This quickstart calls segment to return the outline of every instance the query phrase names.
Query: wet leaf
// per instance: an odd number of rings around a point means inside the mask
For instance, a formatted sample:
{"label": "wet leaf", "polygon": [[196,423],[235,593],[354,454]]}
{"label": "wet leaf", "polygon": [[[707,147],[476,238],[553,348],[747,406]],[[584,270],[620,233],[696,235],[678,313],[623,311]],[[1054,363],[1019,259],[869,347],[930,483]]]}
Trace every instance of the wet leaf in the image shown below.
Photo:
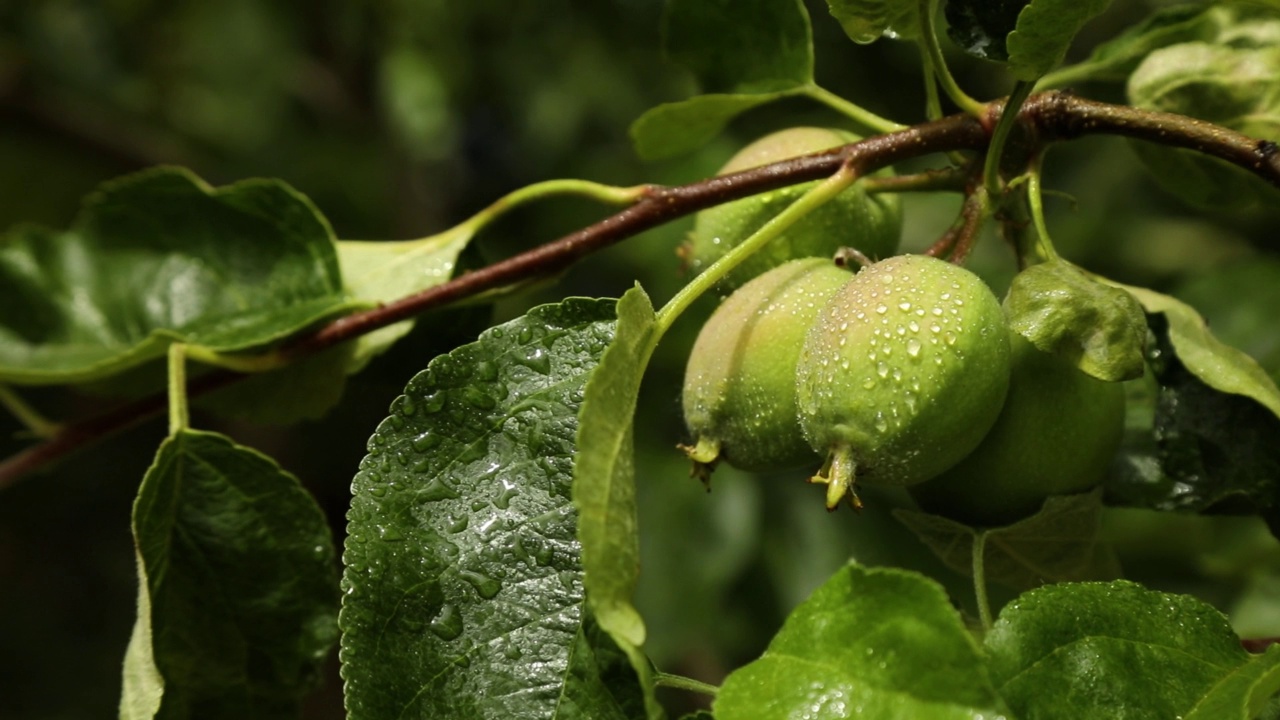
{"label": "wet leaf", "polygon": [[311,496],[289,475],[268,458],[215,433],[182,431],[165,440],[140,486],[133,519],[140,582],[139,613],[126,657],[121,718],[298,718],[303,697],[320,681],[320,666],[337,639],[338,588],[334,549],[327,521]]}
{"label": "wet leaf", "polygon": [[1105,381],[1118,381],[1141,377],[1144,365],[1143,355],[1146,336],[1146,322],[1141,307],[1129,293],[1091,278],[1070,263],[1055,260],[1030,267],[1016,275],[1004,302],[1011,330],[1024,336],[1040,350],[1065,357],[1087,374]]}
{"label": "wet leaf", "polygon": [[1155,50],[1169,45],[1197,40],[1207,40],[1216,33],[1217,25],[1211,17],[1218,7],[1189,4],[1158,8],[1143,21],[1130,27],[1114,38],[1096,47],[1088,58],[1082,62],[1064,69],[1076,82],[1086,80],[1124,82],[1148,54]]}
{"label": "wet leaf", "polygon": [[1008,61],[1007,37],[1016,27],[1020,13],[1032,0],[948,0],[945,6],[945,14],[948,25],[947,31],[952,40],[969,54],[983,59],[1001,62]]}
{"label": "wet leaf", "polygon": [[369,442],[369,451],[354,480],[345,553],[342,658],[350,718],[598,717],[629,718],[639,698],[633,674],[608,636],[600,633],[586,608],[576,516],[570,497],[577,417],[584,386],[614,334],[613,301],[574,299],[534,309],[517,320],[489,329],[475,342],[438,357],[412,380]]}
{"label": "wet leaf", "polygon": [[264,346],[353,307],[345,298],[330,226],[306,198],[278,180],[251,180],[213,189],[185,170],[162,168],[132,175],[106,184],[89,197],[71,230],[60,232],[32,227],[16,228],[0,238],[0,381],[22,384],[75,383],[106,377],[162,356],[170,342],[182,341],[220,352],[246,351]]}
{"label": "wet leaf", "polygon": [[[1208,604],[1190,597],[1151,591],[1131,582],[1119,581],[1054,585],[1028,592],[1006,606],[984,641],[993,680],[1016,717],[1113,717],[1119,707],[1130,718],[1216,717],[1244,719],[1256,712],[1274,689],[1274,653],[1254,657],[1245,652],[1225,617]],[[1206,715],[1218,709],[1228,714]]]}
{"label": "wet leaf", "polygon": [[1088,579],[1110,579],[1120,575],[1117,562],[1110,550],[1099,543],[1098,534],[1102,507],[1100,490],[1078,495],[1049,497],[1036,514],[1005,527],[986,530],[975,528],[941,516],[903,509],[894,510],[895,517],[905,525],[949,567],[967,576],[973,576],[973,549],[978,533],[985,532],[984,559],[984,574],[989,582],[996,582],[1017,589],[1034,588],[1046,583]]}
{"label": "wet leaf", "polygon": [[927,720],[947,718],[1005,718],[1002,699],[994,692],[980,652],[942,588],[922,575],[898,569],[869,569],[850,564],[833,576],[792,613],[761,657],[727,676],[712,706],[717,720],[766,720],[801,717],[822,720],[857,716]]}
{"label": "wet leaf", "polygon": [[915,40],[920,34],[919,0],[827,0],[829,12],[841,25],[848,37],[858,43],[870,43],[882,37],[905,40]]}
{"label": "wet leaf", "polygon": [[[649,664],[640,649],[645,640],[646,627],[633,602],[639,571],[639,539],[636,512],[634,450],[634,418],[642,379],[652,351],[656,331],[654,311],[646,293],[637,285],[619,300],[617,308],[618,319],[616,335],[586,387],[576,444],[580,450],[573,468],[573,498],[579,514],[578,530],[588,601],[601,626],[632,659],[632,664],[644,683],[649,686]],[[661,710],[648,692],[649,717],[661,717]]]}

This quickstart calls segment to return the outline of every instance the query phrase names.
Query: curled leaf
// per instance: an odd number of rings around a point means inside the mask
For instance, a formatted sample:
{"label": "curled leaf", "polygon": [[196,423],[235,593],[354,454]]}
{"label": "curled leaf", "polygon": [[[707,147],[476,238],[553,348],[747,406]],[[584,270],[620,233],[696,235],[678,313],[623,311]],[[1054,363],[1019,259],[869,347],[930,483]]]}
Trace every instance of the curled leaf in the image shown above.
{"label": "curled leaf", "polygon": [[1104,381],[1120,381],[1141,377],[1143,373],[1146,325],[1141,306],[1127,291],[1095,281],[1069,262],[1055,260],[1030,267],[1016,275],[1004,303],[1011,329],[1025,337],[1041,350],[1068,358],[1083,372]]}

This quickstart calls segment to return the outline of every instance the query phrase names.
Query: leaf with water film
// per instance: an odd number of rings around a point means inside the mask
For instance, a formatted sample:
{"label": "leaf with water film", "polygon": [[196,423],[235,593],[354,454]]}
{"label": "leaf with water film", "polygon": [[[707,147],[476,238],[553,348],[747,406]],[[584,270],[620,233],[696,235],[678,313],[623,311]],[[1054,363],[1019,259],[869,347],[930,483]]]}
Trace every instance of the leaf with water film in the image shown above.
{"label": "leaf with water film", "polygon": [[571,487],[579,409],[587,381],[614,335],[614,301],[571,299],[559,304],[537,307],[521,318],[485,331],[477,341],[437,358],[411,380],[369,442],[369,451],[354,480],[345,553],[342,657],[349,717],[362,718],[588,717],[620,720],[643,715],[643,701],[627,659],[593,621],[586,604]]}

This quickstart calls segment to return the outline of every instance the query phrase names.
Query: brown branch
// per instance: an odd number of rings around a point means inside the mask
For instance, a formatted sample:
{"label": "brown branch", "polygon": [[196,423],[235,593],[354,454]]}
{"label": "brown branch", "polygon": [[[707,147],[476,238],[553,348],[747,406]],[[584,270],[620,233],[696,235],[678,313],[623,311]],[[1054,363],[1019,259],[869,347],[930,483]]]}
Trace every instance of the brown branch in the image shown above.
{"label": "brown branch", "polygon": [[[784,186],[830,176],[848,161],[861,175],[912,158],[943,152],[985,149],[990,125],[966,115],[958,115],[867,139],[841,148],[677,187],[652,186],[638,203],[593,225],[542,246],[381,307],[340,318],[296,339],[282,350],[291,358],[305,356],[421,313],[525,278],[554,274],[588,254],[676,218],[721,203]],[[1117,134],[1191,149],[1231,162],[1280,187],[1280,160],[1276,145],[1187,117],[1099,103],[1056,91],[1031,97],[1020,110],[1023,125],[1037,145],[1094,134]],[[0,462],[0,488],[90,442],[162,412],[167,403],[163,394],[128,403],[97,417],[65,425],[57,435]],[[197,397],[245,377],[228,371],[214,371],[190,383],[189,396]]]}

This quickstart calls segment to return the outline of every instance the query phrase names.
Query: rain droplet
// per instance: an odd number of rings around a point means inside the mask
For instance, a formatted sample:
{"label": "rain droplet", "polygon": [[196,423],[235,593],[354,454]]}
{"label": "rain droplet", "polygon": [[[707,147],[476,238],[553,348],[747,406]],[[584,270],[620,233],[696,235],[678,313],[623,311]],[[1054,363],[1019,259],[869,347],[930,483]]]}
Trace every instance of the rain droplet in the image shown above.
{"label": "rain droplet", "polygon": [[430,431],[426,431],[413,439],[411,443],[414,450],[418,452],[425,452],[439,445],[441,441],[440,436]]}
{"label": "rain droplet", "polygon": [[455,605],[445,604],[441,609],[439,615],[428,626],[432,633],[441,639],[447,641],[452,641],[461,635],[463,631],[463,621],[461,615]]}
{"label": "rain droplet", "polygon": [[957,342],[957,337],[955,333],[949,331],[944,334],[944,339],[947,345],[952,346]]}
{"label": "rain droplet", "polygon": [[912,307],[910,302],[904,302],[899,303],[898,307],[903,311],[910,311],[911,307]]}
{"label": "rain droplet", "polygon": [[890,369],[887,363],[881,361],[877,366],[877,373],[879,377],[883,379],[888,377],[889,371]]}
{"label": "rain droplet", "polygon": [[884,433],[888,428],[888,424],[887,420],[882,412],[877,412],[874,422],[874,425],[877,430]]}
{"label": "rain droplet", "polygon": [[912,338],[907,343],[907,352],[912,357],[918,357],[920,353],[922,346],[918,339]]}
{"label": "rain droplet", "polygon": [[389,542],[395,542],[402,541],[404,538],[403,534],[398,529],[393,526],[378,526],[379,536],[381,540]]}
{"label": "rain droplet", "polygon": [[467,570],[459,570],[458,575],[465,581],[472,586],[483,599],[490,599],[497,595],[502,589],[502,584],[497,580],[478,572]]}
{"label": "rain droplet", "polygon": [[874,310],[879,314],[883,314],[887,312],[888,308],[885,304],[879,304]]}
{"label": "rain droplet", "polygon": [[913,320],[908,323],[908,328],[913,332],[919,332],[920,327],[916,321]]}

